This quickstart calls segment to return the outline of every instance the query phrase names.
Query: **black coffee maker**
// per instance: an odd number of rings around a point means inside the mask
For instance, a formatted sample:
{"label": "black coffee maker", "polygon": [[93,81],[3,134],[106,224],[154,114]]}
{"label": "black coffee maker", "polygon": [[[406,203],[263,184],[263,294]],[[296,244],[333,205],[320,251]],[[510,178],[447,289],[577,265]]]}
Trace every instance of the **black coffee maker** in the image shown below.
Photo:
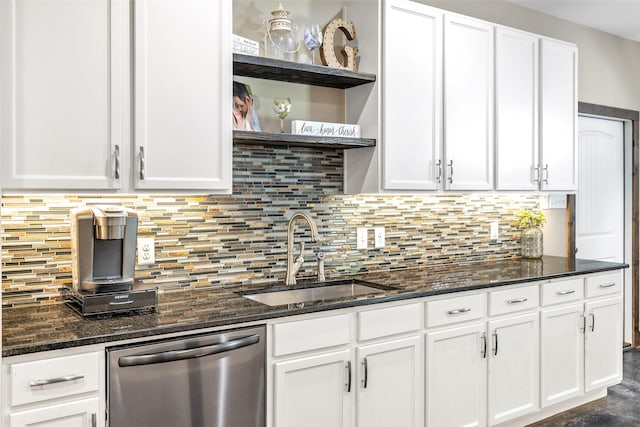
{"label": "black coffee maker", "polygon": [[73,289],[68,292],[67,301],[70,305],[84,315],[124,312],[155,308],[157,300],[157,288],[141,289],[134,284],[138,217],[135,211],[119,206],[98,205],[71,209],[71,236]]}

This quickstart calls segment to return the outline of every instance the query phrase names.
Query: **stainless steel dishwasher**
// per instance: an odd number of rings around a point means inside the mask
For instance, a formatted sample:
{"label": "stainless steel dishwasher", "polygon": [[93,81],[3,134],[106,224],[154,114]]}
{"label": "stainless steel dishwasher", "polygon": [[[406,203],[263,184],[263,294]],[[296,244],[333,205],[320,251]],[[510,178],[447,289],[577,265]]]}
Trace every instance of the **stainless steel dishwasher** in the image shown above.
{"label": "stainless steel dishwasher", "polygon": [[107,348],[108,369],[107,426],[112,427],[261,427],[265,426],[265,327],[254,327],[131,345]]}

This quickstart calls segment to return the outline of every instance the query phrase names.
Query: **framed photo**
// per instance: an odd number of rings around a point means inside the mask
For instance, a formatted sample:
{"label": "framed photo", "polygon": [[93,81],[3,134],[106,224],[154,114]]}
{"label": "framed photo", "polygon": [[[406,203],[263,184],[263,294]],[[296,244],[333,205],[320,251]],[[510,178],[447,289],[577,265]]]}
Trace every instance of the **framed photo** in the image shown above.
{"label": "framed photo", "polygon": [[255,110],[254,99],[250,86],[246,84],[235,81],[233,81],[233,130],[253,131],[260,132],[261,128],[258,116]]}

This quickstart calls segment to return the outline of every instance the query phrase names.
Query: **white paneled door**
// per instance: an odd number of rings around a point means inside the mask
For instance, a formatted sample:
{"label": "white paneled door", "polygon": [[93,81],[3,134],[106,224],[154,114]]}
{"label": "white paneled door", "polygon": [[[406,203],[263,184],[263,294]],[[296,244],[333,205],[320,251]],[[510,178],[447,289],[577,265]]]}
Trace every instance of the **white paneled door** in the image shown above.
{"label": "white paneled door", "polygon": [[[599,118],[579,117],[578,128],[578,151],[579,155],[578,166],[579,178],[576,199],[576,239],[577,257],[581,258],[607,261],[624,262],[625,193],[624,150],[624,122]],[[628,274],[625,286],[624,321],[625,332],[624,336],[626,341],[631,341],[631,282]]]}
{"label": "white paneled door", "polygon": [[579,117],[579,183],[576,204],[576,244],[579,258],[624,262],[624,170],[623,123],[618,121],[585,117]]}

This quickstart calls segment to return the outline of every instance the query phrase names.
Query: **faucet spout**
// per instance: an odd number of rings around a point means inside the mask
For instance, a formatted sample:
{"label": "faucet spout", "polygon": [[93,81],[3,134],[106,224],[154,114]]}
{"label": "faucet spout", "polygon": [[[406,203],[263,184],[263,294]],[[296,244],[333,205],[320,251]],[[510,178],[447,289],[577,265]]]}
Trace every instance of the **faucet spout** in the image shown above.
{"label": "faucet spout", "polygon": [[[301,262],[297,266],[295,260],[294,247],[294,229],[295,221],[299,219],[304,220],[309,227],[311,235],[311,241],[316,242],[318,238],[318,231],[315,223],[310,214],[306,211],[297,211],[291,216],[288,224],[287,237],[287,273],[285,281],[286,286],[296,284],[296,274],[301,266]],[[304,244],[302,242],[299,258],[303,261]]]}

